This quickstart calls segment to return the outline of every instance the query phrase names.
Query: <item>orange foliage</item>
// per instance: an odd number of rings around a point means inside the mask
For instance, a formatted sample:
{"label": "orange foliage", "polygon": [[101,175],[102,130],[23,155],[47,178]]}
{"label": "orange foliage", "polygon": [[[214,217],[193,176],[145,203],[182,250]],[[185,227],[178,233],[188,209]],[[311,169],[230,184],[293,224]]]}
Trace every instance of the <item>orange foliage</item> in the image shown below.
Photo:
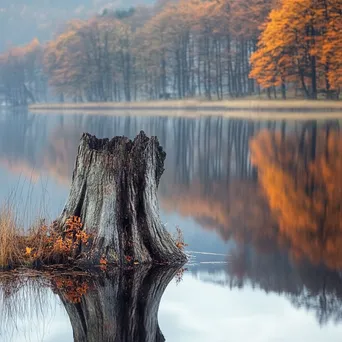
{"label": "orange foliage", "polygon": [[49,81],[58,93],[64,93],[70,96],[81,97],[84,89],[97,82],[99,77],[102,77],[103,66],[98,61],[98,54],[103,55],[107,62],[106,68],[114,77],[115,57],[116,53],[124,51],[129,47],[123,43],[131,36],[130,28],[122,22],[109,18],[92,18],[86,21],[74,20],[70,22],[65,31],[47,45],[44,55],[44,61],[45,69],[49,77]]}
{"label": "orange foliage", "polygon": [[24,61],[25,59],[29,59],[32,55],[36,55],[37,53],[41,51],[42,48],[37,38],[36,38],[26,45],[22,46],[14,47],[10,49],[1,55],[0,56],[0,62],[8,62],[8,63],[12,60],[17,60]]}
{"label": "orange foliage", "polygon": [[72,263],[79,254],[90,248],[89,244],[93,239],[93,235],[84,231],[80,218],[75,216],[69,218],[61,229],[56,222],[49,226],[45,222],[45,220],[41,220],[27,232],[23,233],[20,228],[15,225],[9,213],[6,218],[4,214],[1,222],[1,234],[3,245],[7,242],[7,246],[3,246],[5,250],[1,257],[0,268],[23,266],[42,266],[45,264],[68,263]]}
{"label": "orange foliage", "polygon": [[259,40],[258,49],[251,57],[252,69],[250,77],[254,78],[264,87],[277,86],[285,82],[301,82],[303,86],[309,87],[308,81],[315,77],[313,70],[316,74],[316,81],[319,87],[328,91],[332,89],[339,90],[342,84],[341,54],[342,38],[340,33],[342,29],[341,17],[342,3],[338,0],[295,0],[291,1],[283,0],[280,7],[272,11]]}
{"label": "orange foliage", "polygon": [[[170,82],[169,75],[180,61],[180,53],[189,65],[185,72],[194,74],[195,66],[200,70],[201,58],[205,57],[208,65],[213,54],[211,50],[216,47],[221,55],[219,59],[222,60],[243,55],[244,61],[247,65],[250,52],[242,49],[250,50],[254,45],[260,31],[259,27],[278,0],[225,0],[218,2],[207,0],[180,0],[176,2],[167,2],[141,25],[134,24],[132,18],[119,20],[114,17],[101,16],[84,21],[72,21],[61,35],[47,45],[44,62],[51,84],[57,92],[82,99],[82,95],[90,99],[90,94],[99,83],[104,101],[112,96],[106,88],[112,81],[115,86],[123,82],[131,82],[124,70],[129,67],[133,70],[128,74],[134,74],[137,89],[150,96],[155,85],[159,88],[158,92],[166,92]],[[232,48],[224,48],[228,40]],[[243,76],[247,79],[248,71]]]}
{"label": "orange foliage", "polygon": [[39,224],[38,228],[32,230],[23,242],[25,246],[23,253],[28,262],[32,263],[35,261],[39,260],[43,262],[66,262],[72,260],[80,249],[81,245],[85,245],[89,244],[89,241],[92,236],[83,230],[83,226],[79,217],[73,216],[68,219],[66,223],[63,232],[53,225],[49,227],[43,222]]}
{"label": "orange foliage", "polygon": [[[202,95],[201,87],[205,87],[205,96],[210,99],[214,92],[219,100],[227,92],[232,96],[239,96],[255,92],[254,82],[248,79],[248,75],[265,88],[282,86],[284,96],[285,84],[302,88],[307,97],[317,98],[317,88],[331,97],[338,96],[342,82],[342,55],[341,18],[342,4],[340,0],[225,0],[218,1],[205,0],[180,0],[175,1],[160,1],[153,10],[138,6],[131,14],[120,19],[114,15],[97,16],[86,20],[72,20],[64,31],[46,45],[44,52],[36,39],[26,46],[11,49],[0,57],[0,79],[2,68],[7,83],[12,82],[14,72],[19,76],[18,85],[34,82],[32,67],[38,60],[43,65],[50,84],[63,100],[65,95],[76,101],[121,101],[123,94],[126,101],[131,101],[134,93],[134,99],[142,97],[154,99],[169,92],[172,87],[179,98]],[[5,69],[13,64],[15,68],[10,73]],[[30,74],[29,80],[24,80]]]}

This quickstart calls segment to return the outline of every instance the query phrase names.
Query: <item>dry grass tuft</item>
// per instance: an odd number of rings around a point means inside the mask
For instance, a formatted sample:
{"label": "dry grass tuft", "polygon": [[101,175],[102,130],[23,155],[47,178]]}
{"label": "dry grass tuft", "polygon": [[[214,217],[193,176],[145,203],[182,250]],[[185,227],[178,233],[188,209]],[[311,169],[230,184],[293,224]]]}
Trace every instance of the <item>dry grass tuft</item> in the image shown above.
{"label": "dry grass tuft", "polygon": [[10,267],[15,264],[19,264],[23,261],[22,254],[20,248],[20,242],[22,239],[21,229],[18,226],[17,221],[12,209],[8,206],[5,206],[0,209],[0,267]]}
{"label": "dry grass tuft", "polygon": [[5,269],[11,269],[19,267],[38,267],[46,265],[62,263],[69,264],[73,262],[81,249],[83,245],[90,245],[94,235],[88,234],[84,231],[80,218],[74,216],[68,219],[63,229],[61,229],[54,223],[50,225],[46,224],[45,220],[38,220],[35,225],[25,232],[20,226],[13,210],[9,206],[0,207],[0,268]]}

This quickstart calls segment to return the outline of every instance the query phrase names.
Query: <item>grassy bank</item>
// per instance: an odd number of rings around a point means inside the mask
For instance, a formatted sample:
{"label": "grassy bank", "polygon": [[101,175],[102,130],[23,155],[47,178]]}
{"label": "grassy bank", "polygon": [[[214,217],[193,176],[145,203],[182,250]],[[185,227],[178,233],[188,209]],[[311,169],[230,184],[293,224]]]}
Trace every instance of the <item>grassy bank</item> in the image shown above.
{"label": "grassy bank", "polygon": [[180,100],[133,102],[129,103],[123,102],[79,103],[66,103],[34,104],[29,107],[31,111],[42,110],[92,110],[139,109],[158,110],[162,109],[201,110],[206,110],[210,111],[215,110],[297,110],[306,110],[315,111],[320,109],[342,111],[342,101],[333,101],[321,100],[317,101],[303,100],[269,100],[246,99],[242,100],[207,101],[195,100]]}
{"label": "grassy bank", "polygon": [[250,111],[243,110],[239,111],[228,111],[224,112],[218,111],[205,111],[195,110],[191,111],[177,110],[164,110],[152,111],[147,109],[141,110],[86,110],[63,110],[58,109],[54,110],[32,110],[31,112],[38,115],[54,115],[59,114],[68,115],[117,116],[162,117],[177,117],[196,118],[213,116],[214,117],[220,116],[226,118],[231,118],[247,120],[293,120],[297,121],[316,120],[331,120],[333,119],[342,120],[342,111],[328,111],[330,112],[318,111],[312,112],[308,111],[304,112],[294,111],[285,111],[279,112],[273,111],[263,112],[250,110]]}
{"label": "grassy bank", "polygon": [[[30,107],[30,111],[35,114],[52,115],[56,114],[71,115],[89,115],[112,116],[141,116],[149,117],[153,116],[164,117],[182,117],[195,118],[212,116],[216,117],[219,116],[229,118],[235,118],[255,120],[306,120],[310,119],[315,120],[342,119],[342,108],[333,102],[334,106],[320,108],[319,104],[316,108],[305,107],[305,102],[303,102],[298,102],[296,108],[291,107],[287,108],[285,107],[276,109],[271,107],[261,109],[254,107],[248,109],[240,108],[221,109],[217,107],[176,107],[178,106],[164,108],[160,106],[156,107],[139,107],[132,105],[125,107],[121,105],[114,108],[110,107],[110,104],[99,104],[98,108],[95,104],[74,104],[62,106],[58,104],[53,105],[36,105]],[[299,103],[303,106],[299,108]]]}
{"label": "grassy bank", "polygon": [[80,114],[108,116],[153,116],[186,117],[217,116],[248,119],[273,120],[282,120],[286,119],[295,120],[301,120],[316,119],[314,120],[338,119],[342,119],[342,101],[319,101],[297,100],[282,101],[252,100],[216,101],[183,100],[185,101],[162,101],[127,103],[89,103],[41,104],[31,105],[29,109],[32,113],[39,114],[68,114],[75,115]]}

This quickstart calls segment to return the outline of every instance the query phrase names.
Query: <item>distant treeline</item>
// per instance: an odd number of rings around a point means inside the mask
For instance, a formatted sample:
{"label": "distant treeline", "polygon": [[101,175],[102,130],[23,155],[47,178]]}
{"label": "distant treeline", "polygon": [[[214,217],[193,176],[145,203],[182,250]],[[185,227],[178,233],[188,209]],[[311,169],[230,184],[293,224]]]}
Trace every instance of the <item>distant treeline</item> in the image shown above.
{"label": "distant treeline", "polygon": [[0,57],[0,91],[9,103],[22,104],[46,100],[48,84],[60,100],[87,101],[127,101],[201,97],[209,100],[252,95],[264,92],[269,96],[286,98],[288,93],[309,99],[326,98],[338,98],[342,84],[342,2],[338,0],[224,0],[217,1],[202,0],[181,0],[158,3],[153,8],[141,7],[113,12],[109,10],[88,20],[74,20],[68,23],[64,31],[45,45],[41,45],[36,39],[26,46],[12,48]]}

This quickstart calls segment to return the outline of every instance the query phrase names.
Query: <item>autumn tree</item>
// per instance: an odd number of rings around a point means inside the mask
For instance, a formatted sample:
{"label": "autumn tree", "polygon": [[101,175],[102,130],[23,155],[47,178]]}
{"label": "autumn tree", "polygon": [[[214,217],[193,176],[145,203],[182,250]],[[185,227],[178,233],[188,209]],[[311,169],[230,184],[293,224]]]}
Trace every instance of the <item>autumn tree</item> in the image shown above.
{"label": "autumn tree", "polygon": [[126,101],[131,101],[131,86],[132,72],[131,67],[132,63],[131,56],[131,35],[130,28],[118,20],[113,20],[109,18],[94,18],[86,21],[74,21],[69,24],[65,32],[58,36],[56,40],[50,42],[45,52],[45,65],[51,84],[59,94],[65,94],[77,101],[83,101],[84,97],[88,101],[101,101],[120,100],[123,96]]}
{"label": "autumn tree", "polygon": [[[219,3],[210,1],[182,0],[175,4],[166,5],[157,15],[150,19],[138,33],[137,41],[140,46],[141,57],[148,66],[146,73],[155,80],[147,83],[149,88],[149,98],[155,98],[159,92],[164,96],[165,88],[179,98],[198,96],[203,96],[208,99],[216,98],[221,100],[226,94],[235,97],[253,93],[255,90],[253,80],[248,78],[250,69],[249,58],[255,49],[256,39],[259,33],[259,25],[264,20],[271,8],[273,1],[262,2],[258,0],[238,5],[235,1],[227,0]],[[250,18],[250,24],[241,26],[241,21],[245,16]]]}
{"label": "autumn tree", "polygon": [[2,85],[2,91],[5,97],[5,102],[16,105],[25,105],[29,102],[33,103],[39,101],[46,100],[46,83],[42,68],[42,47],[37,39],[36,39],[24,46],[12,48],[0,56],[0,85]]}
{"label": "autumn tree", "polygon": [[[45,62],[51,85],[61,94],[61,87],[64,93],[76,100],[100,101],[169,98],[171,93],[175,98],[185,98],[197,96],[204,96],[208,99],[216,98],[221,99],[226,95],[241,96],[255,92],[254,81],[248,78],[250,68],[249,59],[255,48],[256,38],[259,32],[259,26],[271,8],[273,1],[262,2],[258,0],[237,5],[235,1],[227,0],[219,4],[209,1],[181,0],[177,3],[166,3],[156,6],[153,17],[146,16],[142,10],[106,12],[101,16],[83,22],[77,21],[70,23],[63,34],[48,45]],[[238,22],[245,16],[249,17],[248,25],[242,25]],[[134,19],[138,15],[145,17],[137,24]]]}
{"label": "autumn tree", "polygon": [[258,42],[258,49],[251,57],[252,66],[251,77],[256,79],[264,88],[276,87],[281,86],[284,99],[286,85],[294,84],[302,89],[307,98],[316,99],[319,92],[324,92],[328,98],[338,94],[341,83],[341,67],[338,58],[342,45],[341,36],[337,33],[341,26],[342,5],[340,1],[334,0],[301,0],[287,1],[283,0],[280,7],[272,11]]}

